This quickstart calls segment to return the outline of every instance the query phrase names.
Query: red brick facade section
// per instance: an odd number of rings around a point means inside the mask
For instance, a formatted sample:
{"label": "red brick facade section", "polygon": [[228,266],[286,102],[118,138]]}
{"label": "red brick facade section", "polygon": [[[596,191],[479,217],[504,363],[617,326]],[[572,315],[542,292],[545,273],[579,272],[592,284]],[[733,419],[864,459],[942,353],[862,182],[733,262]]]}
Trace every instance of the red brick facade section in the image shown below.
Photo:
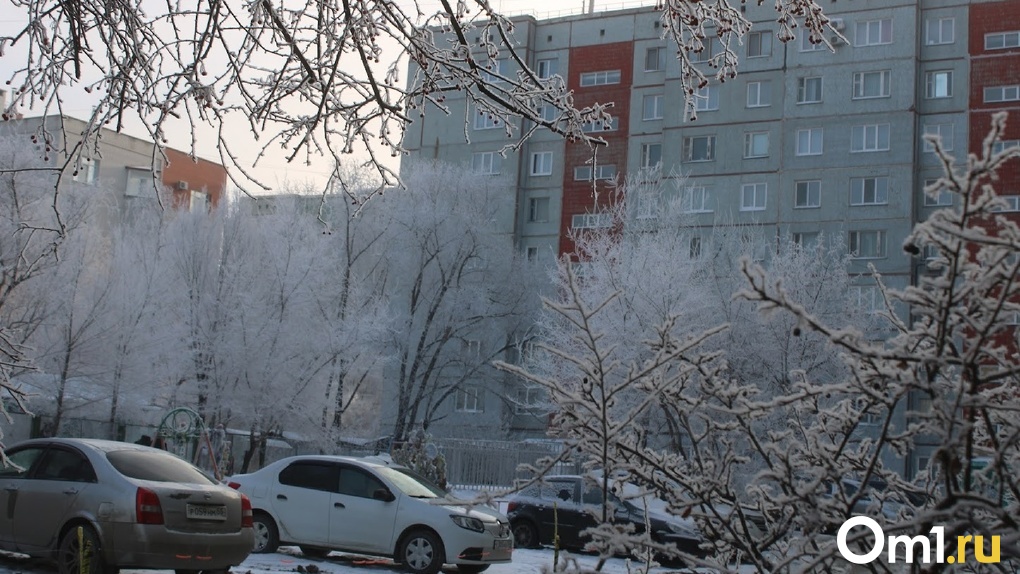
{"label": "red brick facade section", "polygon": [[[1009,117],[1003,140],[1020,140],[1020,101],[989,103],[984,103],[984,91],[985,87],[1020,85],[1020,47],[1004,49],[985,50],[985,35],[991,33],[1020,31],[1020,0],[1009,0],[1001,2],[971,4],[969,18],[969,50],[971,57],[969,137],[969,150],[974,153],[979,153],[983,141],[989,130],[992,113],[999,111],[1009,111]],[[1020,162],[1012,161],[999,172],[999,181],[995,184],[998,192],[1008,194],[1020,194]]]}
{"label": "red brick facade section", "polygon": [[[173,195],[173,208],[186,209],[190,206],[190,190],[203,191],[208,195],[209,208],[214,208],[218,206],[225,193],[227,182],[227,172],[223,165],[215,162],[199,158],[192,158],[187,153],[170,148],[165,149],[167,164],[164,168],[162,176],[163,184],[169,187]],[[178,188],[179,182],[186,182],[187,189],[183,190]]]}
{"label": "red brick facade section", "polygon": [[[633,79],[634,45],[631,41],[573,48],[569,51],[567,80],[568,86],[574,93],[574,104],[579,108],[612,102],[614,106],[608,111],[618,120],[617,129],[598,133],[609,144],[599,148],[597,157],[598,165],[616,165],[618,181],[623,181],[626,172],[631,90]],[[619,200],[618,194],[604,181],[597,182],[598,205],[595,204],[591,182],[574,181],[574,168],[585,165],[592,158],[592,150],[585,145],[568,143],[566,147],[559,250],[561,255],[574,252],[575,247],[569,236],[573,215],[586,213]],[[581,87],[579,78],[583,73],[620,70],[620,82],[616,84],[589,86]]]}

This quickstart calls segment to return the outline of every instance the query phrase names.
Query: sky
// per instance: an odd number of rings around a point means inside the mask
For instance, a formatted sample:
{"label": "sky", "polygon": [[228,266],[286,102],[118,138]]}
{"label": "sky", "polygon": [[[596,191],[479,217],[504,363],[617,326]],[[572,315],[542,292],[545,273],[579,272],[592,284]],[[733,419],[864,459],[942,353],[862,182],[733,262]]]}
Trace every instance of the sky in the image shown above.
{"label": "sky", "polygon": [[[325,182],[332,168],[331,159],[313,156],[306,165],[303,155],[289,163],[282,152],[272,152],[260,160],[252,173],[264,183],[275,188],[287,183],[294,184],[310,183],[317,185]],[[547,0],[489,0],[496,9],[508,15],[530,14],[540,19],[577,14],[587,10],[590,0],[556,0],[556,10],[548,10],[552,4]],[[81,118],[88,117],[95,99],[80,89],[67,89],[65,99],[64,113]],[[0,7],[0,36],[14,35],[24,25],[25,15],[10,3],[3,3]],[[24,51],[16,47],[8,47],[4,56],[0,56],[0,82],[6,81],[17,67],[24,65]],[[219,162],[219,156],[215,143],[215,132],[209,128],[196,133],[198,155]],[[240,143],[235,147],[241,151],[242,159],[253,161],[262,145],[246,137],[247,125],[241,122],[236,131]],[[603,11],[654,5],[654,0],[594,0],[595,11]],[[168,146],[184,150],[190,149],[191,136],[183,126],[170,132]],[[419,9],[427,14],[435,13],[441,6],[440,0],[418,0]],[[145,132],[140,123],[136,122],[125,130],[131,135],[145,137]],[[378,155],[388,162],[388,167],[397,169],[400,158],[391,159],[390,153],[384,152]],[[414,6],[414,0],[397,0],[398,4],[408,8]],[[24,111],[27,116],[38,115],[41,111]],[[356,152],[354,159],[364,159],[366,154]]]}

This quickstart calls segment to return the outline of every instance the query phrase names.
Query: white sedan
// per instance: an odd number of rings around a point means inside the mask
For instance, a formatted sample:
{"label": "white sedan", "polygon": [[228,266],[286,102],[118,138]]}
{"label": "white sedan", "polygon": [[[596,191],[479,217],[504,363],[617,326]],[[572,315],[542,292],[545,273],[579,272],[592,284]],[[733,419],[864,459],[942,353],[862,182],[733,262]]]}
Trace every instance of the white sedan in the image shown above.
{"label": "white sedan", "polygon": [[252,501],[256,553],[274,552],[281,543],[298,545],[305,554],[322,556],[332,550],[391,557],[412,573],[435,574],[445,564],[455,564],[461,572],[476,573],[486,569],[490,564],[510,562],[513,544],[508,517],[486,506],[474,506],[452,497],[440,488],[405,467],[355,458],[323,455],[309,455],[285,458],[251,474],[234,475],[228,484],[247,495]]}

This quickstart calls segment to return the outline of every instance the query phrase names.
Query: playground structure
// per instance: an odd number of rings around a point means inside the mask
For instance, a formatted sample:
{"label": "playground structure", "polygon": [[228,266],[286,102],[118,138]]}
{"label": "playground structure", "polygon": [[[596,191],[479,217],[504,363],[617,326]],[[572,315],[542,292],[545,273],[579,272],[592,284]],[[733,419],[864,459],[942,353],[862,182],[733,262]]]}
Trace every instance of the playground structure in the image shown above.
{"label": "playground structure", "polygon": [[163,418],[157,430],[155,446],[169,451],[201,468],[211,471],[217,481],[232,473],[233,459],[231,452],[231,443],[226,438],[226,432],[221,424],[210,431],[199,413],[187,407],[179,407],[171,410]]}

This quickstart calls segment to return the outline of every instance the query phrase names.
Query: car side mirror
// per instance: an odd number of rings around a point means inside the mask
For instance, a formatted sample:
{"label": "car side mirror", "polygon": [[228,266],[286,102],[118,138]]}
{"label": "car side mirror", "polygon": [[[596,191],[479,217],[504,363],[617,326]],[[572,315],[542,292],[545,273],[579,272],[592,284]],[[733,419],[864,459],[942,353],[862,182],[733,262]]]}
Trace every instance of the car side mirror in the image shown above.
{"label": "car side mirror", "polygon": [[395,500],[395,496],[388,490],[384,488],[379,488],[374,491],[372,497],[373,499],[388,502]]}

